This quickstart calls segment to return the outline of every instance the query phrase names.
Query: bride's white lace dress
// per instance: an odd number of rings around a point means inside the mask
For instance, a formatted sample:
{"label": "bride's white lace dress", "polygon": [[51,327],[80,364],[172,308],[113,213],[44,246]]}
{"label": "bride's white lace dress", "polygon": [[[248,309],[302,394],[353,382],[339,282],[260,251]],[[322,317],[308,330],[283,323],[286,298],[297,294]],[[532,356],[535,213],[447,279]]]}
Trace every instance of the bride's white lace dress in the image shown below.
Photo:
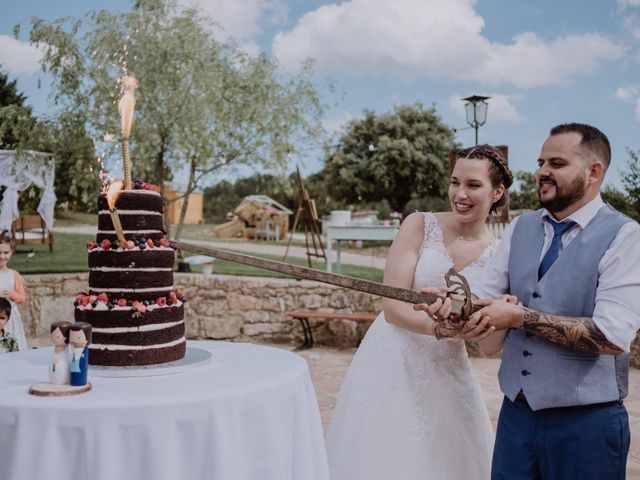
{"label": "bride's white lace dress", "polygon": [[[327,433],[326,442],[332,480],[426,480],[480,480],[489,478],[494,435],[480,388],[476,380],[462,340],[453,339],[437,340],[433,337],[414,333],[386,322],[382,312],[374,322],[356,353],[344,381]],[[444,276],[453,265],[443,243],[443,233],[434,215],[425,212],[425,236],[414,276],[414,289],[429,286],[445,287]],[[496,250],[496,240],[470,265],[460,272],[472,283],[478,280],[481,268]]]}

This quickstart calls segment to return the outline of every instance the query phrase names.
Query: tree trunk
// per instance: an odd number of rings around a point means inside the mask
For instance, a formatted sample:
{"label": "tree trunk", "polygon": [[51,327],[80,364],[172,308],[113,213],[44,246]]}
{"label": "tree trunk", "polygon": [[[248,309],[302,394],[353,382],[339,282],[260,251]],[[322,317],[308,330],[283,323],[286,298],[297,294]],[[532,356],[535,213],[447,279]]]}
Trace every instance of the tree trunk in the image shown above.
{"label": "tree trunk", "polygon": [[185,218],[188,207],[189,196],[196,189],[195,180],[196,164],[195,157],[192,157],[190,167],[190,171],[189,178],[186,190],[184,194],[179,220],[176,230],[175,237],[176,240],[179,240],[183,227]]}

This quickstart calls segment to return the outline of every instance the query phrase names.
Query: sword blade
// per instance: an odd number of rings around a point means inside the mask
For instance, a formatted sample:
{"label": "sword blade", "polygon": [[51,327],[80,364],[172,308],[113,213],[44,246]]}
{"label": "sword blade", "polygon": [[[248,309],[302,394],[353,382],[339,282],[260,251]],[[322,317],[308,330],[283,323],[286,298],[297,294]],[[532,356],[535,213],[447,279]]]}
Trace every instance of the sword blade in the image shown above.
{"label": "sword blade", "polygon": [[[434,294],[424,293],[413,290],[383,284],[376,282],[310,268],[257,257],[221,249],[179,241],[170,241],[171,246],[181,250],[208,256],[232,262],[251,266],[280,273],[297,278],[305,279],[338,286],[405,302],[415,304],[425,303],[429,304],[446,297]],[[464,302],[464,298],[455,295],[451,297],[452,303],[452,313],[460,315]]]}

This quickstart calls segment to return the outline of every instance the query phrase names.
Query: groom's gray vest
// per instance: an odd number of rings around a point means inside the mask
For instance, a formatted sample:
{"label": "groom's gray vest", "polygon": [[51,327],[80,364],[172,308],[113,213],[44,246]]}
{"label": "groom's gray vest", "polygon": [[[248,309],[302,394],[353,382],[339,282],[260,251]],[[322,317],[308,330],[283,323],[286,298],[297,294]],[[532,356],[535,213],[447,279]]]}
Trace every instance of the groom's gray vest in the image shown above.
{"label": "groom's gray vest", "polygon": [[[598,264],[621,228],[629,219],[605,204],[589,224],[570,242],[540,281],[538,281],[538,267],[544,240],[544,225],[541,220],[542,210],[525,214],[518,218],[512,237],[508,267],[510,291],[526,306],[545,313],[576,317],[592,317],[598,283]],[[499,373],[500,387],[512,402],[522,389],[532,410],[559,407],[594,404],[622,399],[627,395],[628,377],[628,353],[618,356],[589,354],[563,347],[520,329],[513,329],[508,332]]]}

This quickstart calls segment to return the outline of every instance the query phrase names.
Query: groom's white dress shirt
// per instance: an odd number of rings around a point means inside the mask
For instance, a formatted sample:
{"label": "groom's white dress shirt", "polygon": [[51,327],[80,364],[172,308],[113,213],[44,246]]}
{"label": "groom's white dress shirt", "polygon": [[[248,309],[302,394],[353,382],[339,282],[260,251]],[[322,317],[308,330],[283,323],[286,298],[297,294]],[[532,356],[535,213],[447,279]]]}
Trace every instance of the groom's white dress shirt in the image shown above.
{"label": "groom's white dress shirt", "polygon": [[[596,303],[592,319],[609,341],[628,352],[631,344],[640,326],[640,226],[635,220],[625,224],[619,231],[611,245],[598,264],[599,279],[596,295]],[[473,292],[478,298],[497,298],[509,292],[508,266],[512,234],[519,218],[515,218],[507,227],[494,257],[489,260],[483,270],[480,282],[476,283]],[[605,204],[599,194],[592,201],[562,221],[575,221],[575,226],[562,235],[562,248],[566,247],[590,222]],[[553,236],[553,229],[548,220],[550,213],[545,209],[541,217],[545,230],[545,238],[539,261],[549,249]],[[578,270],[575,275],[581,275]]]}

